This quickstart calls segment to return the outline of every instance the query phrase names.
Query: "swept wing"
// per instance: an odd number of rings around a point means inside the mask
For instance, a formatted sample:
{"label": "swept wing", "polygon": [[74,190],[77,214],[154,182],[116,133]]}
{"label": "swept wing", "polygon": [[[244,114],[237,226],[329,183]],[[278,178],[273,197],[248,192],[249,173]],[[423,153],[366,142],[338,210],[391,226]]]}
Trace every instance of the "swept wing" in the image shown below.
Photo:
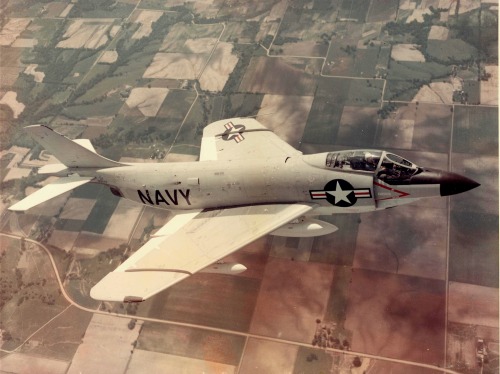
{"label": "swept wing", "polygon": [[157,232],[156,235],[114,271],[110,273],[91,289],[90,296],[96,300],[117,301],[142,301],[171,286],[255,240],[313,209],[314,204],[271,204],[265,205],[238,207],[182,213],[176,216]]}

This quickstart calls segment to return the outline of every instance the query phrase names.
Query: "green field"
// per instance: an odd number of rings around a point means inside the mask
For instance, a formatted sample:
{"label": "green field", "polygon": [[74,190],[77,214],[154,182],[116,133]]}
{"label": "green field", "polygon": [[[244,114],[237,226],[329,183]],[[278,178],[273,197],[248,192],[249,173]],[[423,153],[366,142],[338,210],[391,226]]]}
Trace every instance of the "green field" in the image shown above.
{"label": "green field", "polygon": [[105,187],[102,185],[94,183],[89,183],[75,189],[72,193],[72,197],[76,198],[95,199],[96,199],[99,194]]}
{"label": "green field", "polygon": [[165,118],[172,122],[175,122],[179,124],[183,121],[189,110],[189,109],[196,97],[196,93],[191,90],[170,90],[165,100],[160,108],[158,112],[157,117]]}
{"label": "green field", "polygon": [[454,110],[453,145],[453,152],[473,154],[492,155],[498,155],[498,110],[495,108],[456,106]]}
{"label": "green field", "polygon": [[447,40],[429,40],[427,46],[426,52],[433,58],[444,63],[450,64],[450,62],[457,63],[464,61],[473,60],[478,57],[478,51],[474,47],[460,39],[449,39]]}
{"label": "green field", "polygon": [[364,80],[356,79],[351,81],[348,97],[346,101],[346,105],[350,105],[366,107],[379,107],[382,96],[382,92],[384,84],[384,81],[381,80],[369,79]]}
{"label": "green field", "polygon": [[335,144],[343,108],[343,105],[340,105],[325,96],[315,96],[302,137],[302,142],[318,144]]}
{"label": "green field", "polygon": [[20,35],[24,38],[30,39],[31,38],[36,38],[39,45],[44,45],[52,40],[59,27],[61,27],[66,21],[62,19],[53,18],[47,19],[35,18],[25,31]]}
{"label": "green field", "polygon": [[[87,0],[85,5],[79,3],[75,3],[75,5],[71,10],[68,17],[75,18],[127,18],[134,9],[136,5],[118,2],[108,2],[97,0]],[[102,6],[107,3],[112,5]],[[103,2],[103,5],[98,4]]]}
{"label": "green field", "polygon": [[341,105],[345,103],[347,99],[350,88],[351,82],[354,80],[347,78],[335,78],[320,77],[318,80],[318,85],[314,96],[318,96],[327,97],[333,103]]}
{"label": "green field", "polygon": [[241,336],[226,334],[179,326],[161,324],[157,323],[145,322],[142,327],[136,348],[156,352],[186,357],[237,366],[241,357],[245,343],[245,338]]}
{"label": "green field", "polygon": [[20,1],[17,6],[12,7],[12,13],[8,16],[15,17],[26,18],[31,17],[35,17],[39,15],[44,7],[44,3],[32,2],[25,4],[26,3]]}
{"label": "green field", "polygon": [[140,8],[143,9],[163,10],[169,8],[169,7],[168,3],[167,5],[164,0],[141,0],[140,3]]}
{"label": "green field", "polygon": [[354,67],[354,71],[356,76],[360,76],[370,78],[374,77],[376,74],[376,70],[377,64],[379,60],[380,51],[379,47],[369,47],[366,49],[358,50],[356,53],[356,57]]}
{"label": "green field", "polygon": [[364,22],[371,2],[364,0],[343,0],[341,6],[339,10],[338,19],[346,18],[349,19],[355,19],[359,22]]}
{"label": "green field", "polygon": [[118,112],[123,105],[123,101],[117,96],[113,95],[99,102],[85,105],[74,105],[67,107],[62,111],[62,115],[66,116],[70,118],[79,119],[85,119],[89,117],[106,116],[111,116]]}
{"label": "green field", "polygon": [[438,79],[447,79],[451,73],[451,67],[433,62],[398,62],[391,59],[387,73],[387,84],[384,97],[384,100],[394,100],[411,101],[420,88],[424,85]]}
{"label": "green field", "polygon": [[388,75],[388,79],[395,80],[406,80],[411,81],[416,80],[428,82],[435,79],[448,77],[451,72],[451,66],[444,65],[434,62],[415,62],[397,61],[391,60],[389,66]]}
{"label": "green field", "polygon": [[199,154],[199,147],[201,144],[202,132],[208,121],[209,113],[205,105],[210,105],[198,99],[194,104],[181,129],[178,135],[176,143],[174,144],[176,153],[181,153],[197,155]]}
{"label": "green field", "polygon": [[163,41],[160,52],[169,52],[190,53],[194,53],[191,49],[185,46],[186,40],[191,39],[208,38],[217,39],[219,36],[223,28],[221,24],[187,24],[180,22],[172,27]]}
{"label": "green field", "polygon": [[416,107],[415,125],[414,125],[412,141],[412,149],[419,151],[439,152],[448,153],[450,149],[450,144],[452,120],[452,107],[440,104],[421,103]]}
{"label": "green field", "polygon": [[347,312],[348,298],[349,286],[352,275],[352,268],[348,266],[335,266],[333,279],[330,290],[330,293],[324,317],[324,322],[326,323],[335,322],[339,327],[339,333],[344,333],[344,335],[348,335],[347,331],[342,330],[342,327],[345,321]]}
{"label": "green field", "polygon": [[110,192],[108,188],[102,187],[96,196],[96,202],[86,221],[82,228],[82,231],[87,231],[99,234],[103,233],[107,225],[109,220],[113,213],[120,199],[120,198],[114,195]]}
{"label": "green field", "polygon": [[499,241],[498,232],[499,222],[498,215],[477,213],[474,212],[452,211],[450,223],[451,227],[450,238],[450,256],[449,279],[452,281],[475,284],[490,287],[499,288],[498,270],[499,264],[498,239]]}
{"label": "green field", "polygon": [[389,21],[394,20],[398,10],[399,4],[399,0],[375,0],[372,1],[369,9],[369,13],[367,17],[367,22],[385,22]]}

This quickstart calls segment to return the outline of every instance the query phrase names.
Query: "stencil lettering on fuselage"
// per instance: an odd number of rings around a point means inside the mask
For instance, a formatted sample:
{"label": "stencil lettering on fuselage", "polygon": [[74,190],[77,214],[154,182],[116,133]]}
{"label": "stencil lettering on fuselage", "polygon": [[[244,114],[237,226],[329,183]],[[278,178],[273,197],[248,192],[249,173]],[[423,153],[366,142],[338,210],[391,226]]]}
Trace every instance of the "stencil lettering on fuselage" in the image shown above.
{"label": "stencil lettering on fuselage", "polygon": [[190,189],[183,190],[181,189],[176,189],[172,190],[155,190],[150,192],[149,190],[143,190],[145,191],[137,190],[139,197],[143,204],[156,205],[165,205],[169,206],[174,205],[176,206],[185,202],[187,205],[191,205],[189,198],[190,193]]}
{"label": "stencil lettering on fuselage", "polygon": [[368,188],[355,189],[349,182],[341,179],[335,179],[326,184],[323,190],[310,190],[311,199],[325,199],[332,205],[340,207],[349,207],[355,204],[358,198],[372,198],[371,190]]}

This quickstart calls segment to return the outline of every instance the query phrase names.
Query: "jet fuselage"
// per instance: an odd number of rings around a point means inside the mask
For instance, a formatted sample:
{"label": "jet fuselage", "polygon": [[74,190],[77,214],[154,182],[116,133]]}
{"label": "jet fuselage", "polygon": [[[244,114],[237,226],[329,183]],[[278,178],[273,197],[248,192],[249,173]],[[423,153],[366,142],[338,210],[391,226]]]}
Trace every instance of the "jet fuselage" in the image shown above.
{"label": "jet fuselage", "polygon": [[[412,202],[423,197],[442,196],[443,183],[465,184],[460,192],[473,187],[474,182],[456,174],[423,169],[404,159],[398,163],[387,160],[391,154],[380,151],[356,150],[287,157],[270,158],[265,160],[243,159],[235,160],[168,163],[138,164],[98,170],[96,181],[110,186],[113,193],[142,204],[170,210],[205,209],[246,205],[276,203],[315,202],[318,206],[310,215],[341,213],[356,213],[383,209]],[[391,171],[398,176],[388,177],[385,169],[392,162]]]}

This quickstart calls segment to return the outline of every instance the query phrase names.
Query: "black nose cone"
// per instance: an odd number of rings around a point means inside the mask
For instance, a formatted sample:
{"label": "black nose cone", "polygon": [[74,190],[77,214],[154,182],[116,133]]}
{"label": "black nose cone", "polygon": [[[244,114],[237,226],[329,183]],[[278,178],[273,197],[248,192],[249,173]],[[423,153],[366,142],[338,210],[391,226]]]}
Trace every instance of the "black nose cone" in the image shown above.
{"label": "black nose cone", "polygon": [[458,174],[449,172],[442,172],[440,179],[440,192],[441,196],[448,196],[457,194],[468,191],[481,185],[473,180]]}

